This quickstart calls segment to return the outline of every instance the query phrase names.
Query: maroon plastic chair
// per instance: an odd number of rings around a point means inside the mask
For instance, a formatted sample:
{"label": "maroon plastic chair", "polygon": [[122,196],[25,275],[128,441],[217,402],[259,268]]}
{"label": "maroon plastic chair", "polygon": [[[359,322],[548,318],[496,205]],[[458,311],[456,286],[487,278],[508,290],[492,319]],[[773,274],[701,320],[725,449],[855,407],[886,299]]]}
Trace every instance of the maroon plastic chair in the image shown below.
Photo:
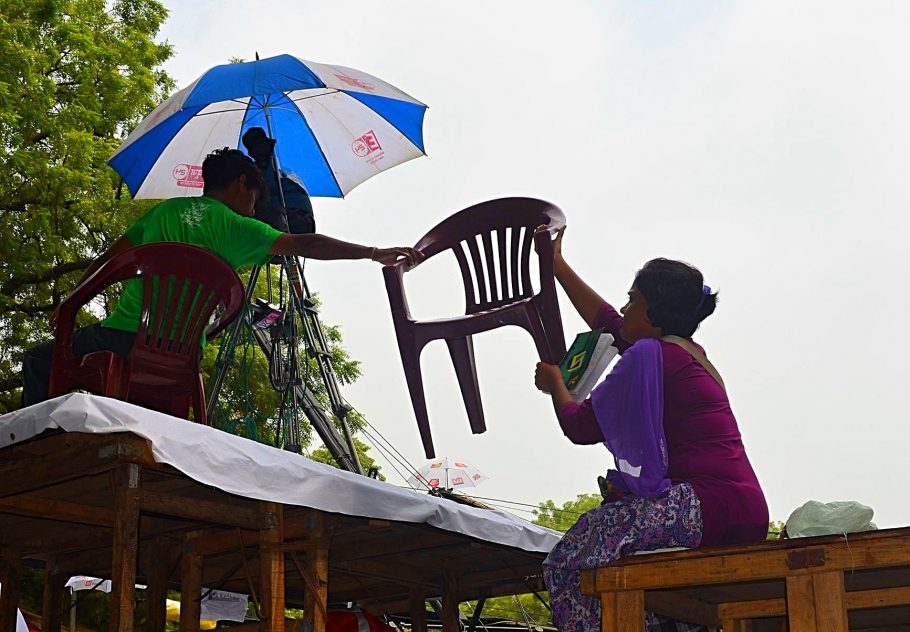
{"label": "maroon plastic chair", "polygon": [[[404,370],[427,459],[435,456],[430,430],[419,356],[424,346],[432,340],[444,339],[451,355],[472,430],[475,434],[486,430],[476,371],[472,335],[507,325],[518,325],[531,333],[542,361],[559,363],[567,351],[557,299],[553,271],[551,234],[565,225],[564,215],[558,207],[540,200],[528,198],[504,198],[481,203],[463,210],[443,221],[419,240],[415,247],[428,259],[446,251],[454,254],[462,274],[466,305],[465,316],[418,322],[411,317],[403,285],[403,275],[411,266],[403,260],[383,270]],[[532,242],[536,243],[539,259],[540,291],[535,295],[531,282],[530,265]],[[545,224],[550,231],[535,236],[535,228]]]}
{"label": "maroon plastic chair", "polygon": [[[61,304],[55,333],[56,337],[48,395],[53,397],[79,389],[131,402],[186,419],[191,406],[197,422],[208,425],[202,381],[199,370],[200,344],[203,333],[213,336],[235,318],[243,306],[244,288],[235,271],[218,255],[207,249],[182,243],[162,242],[135,247],[109,260],[98,269],[78,291]],[[143,278],[143,298],[140,325],[128,359],[107,350],[76,357],[71,349],[75,318],[81,307],[110,285],[136,277]],[[209,321],[219,304],[224,307],[216,322],[210,325]]]}

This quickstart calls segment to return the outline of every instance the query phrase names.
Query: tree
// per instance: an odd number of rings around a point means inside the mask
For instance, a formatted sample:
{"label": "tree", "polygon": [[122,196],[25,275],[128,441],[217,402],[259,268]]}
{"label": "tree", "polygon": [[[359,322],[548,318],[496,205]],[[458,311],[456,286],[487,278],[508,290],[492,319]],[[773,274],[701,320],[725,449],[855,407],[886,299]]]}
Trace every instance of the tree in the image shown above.
{"label": "tree", "polygon": [[0,157],[0,277],[0,413],[18,407],[19,368],[24,348],[47,336],[46,317],[73,285],[89,262],[103,251],[148,205],[118,199],[119,178],[105,163],[130,128],[172,89],[173,82],[160,66],[173,53],[169,44],[154,42],[168,11],[156,0],[4,0],[0,16]]}
{"label": "tree", "polygon": [[[533,625],[552,625],[549,609],[541,602],[541,598],[549,604],[548,594],[544,593],[538,597],[533,594],[494,598],[487,600],[483,612],[484,617],[497,618],[521,622],[528,618]],[[573,500],[566,501],[559,508],[553,500],[547,500],[540,502],[537,509],[533,511],[535,517],[532,523],[559,531],[565,532],[574,524],[583,513],[600,505],[602,498],[600,494],[580,494]],[[470,602],[464,609],[465,614],[470,616],[476,606],[476,602]]]}
{"label": "tree", "polygon": [[566,501],[561,507],[557,507],[553,500],[547,500],[539,503],[539,508],[534,511],[535,518],[533,523],[559,531],[565,532],[575,523],[582,514],[600,505],[603,497],[599,494],[579,494],[574,500]]}

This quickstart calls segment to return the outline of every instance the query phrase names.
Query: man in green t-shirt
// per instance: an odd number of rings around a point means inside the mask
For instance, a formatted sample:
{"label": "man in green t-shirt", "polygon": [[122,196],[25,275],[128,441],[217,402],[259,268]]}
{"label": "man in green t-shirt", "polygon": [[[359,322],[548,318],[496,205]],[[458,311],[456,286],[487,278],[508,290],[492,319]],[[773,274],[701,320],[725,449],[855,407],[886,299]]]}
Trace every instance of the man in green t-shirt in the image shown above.
{"label": "man in green t-shirt", "polygon": [[[221,256],[235,269],[246,265],[267,263],[274,255],[298,256],[321,260],[370,259],[387,266],[403,256],[413,263],[419,260],[420,254],[410,247],[377,248],[340,241],[320,234],[293,234],[283,233],[252,217],[257,198],[268,193],[259,170],[252,160],[240,151],[226,148],[209,154],[201,166],[204,183],[203,197],[170,199],[156,205],[126,230],[125,234],[87,268],[77,288],[108,260],[134,246],[156,242],[183,242],[208,248]],[[142,299],[141,279],[129,282],[110,316],[98,324],[76,330],[73,337],[73,349],[76,356],[107,349],[127,358],[138,329]],[[54,342],[50,341],[30,348],[23,358],[23,406],[46,400]],[[56,319],[55,311],[50,318],[53,325]]]}

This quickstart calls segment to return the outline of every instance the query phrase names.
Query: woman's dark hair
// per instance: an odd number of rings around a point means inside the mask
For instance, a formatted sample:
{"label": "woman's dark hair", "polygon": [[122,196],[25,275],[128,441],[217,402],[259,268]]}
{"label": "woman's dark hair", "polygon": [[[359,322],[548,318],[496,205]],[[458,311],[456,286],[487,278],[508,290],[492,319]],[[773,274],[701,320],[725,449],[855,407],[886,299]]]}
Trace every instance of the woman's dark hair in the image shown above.
{"label": "woman's dark hair", "polygon": [[661,258],[650,260],[636,275],[634,285],[647,301],[649,318],[652,325],[659,327],[664,335],[674,335],[689,338],[705,318],[715,311],[717,300],[717,293],[711,293],[710,288],[704,285],[703,275],[699,270],[683,262]]}
{"label": "woman's dark hair", "polygon": [[202,165],[202,173],[205,189],[222,190],[226,188],[241,175],[245,175],[247,188],[258,189],[260,198],[267,194],[267,189],[260,170],[251,158],[239,150],[226,147],[214,151],[205,158]]}

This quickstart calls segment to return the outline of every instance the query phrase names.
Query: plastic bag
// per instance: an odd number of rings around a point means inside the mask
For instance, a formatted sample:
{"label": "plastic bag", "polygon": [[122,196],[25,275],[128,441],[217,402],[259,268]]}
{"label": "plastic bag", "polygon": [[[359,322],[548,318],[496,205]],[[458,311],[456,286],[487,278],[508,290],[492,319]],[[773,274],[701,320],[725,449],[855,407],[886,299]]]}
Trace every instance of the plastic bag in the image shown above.
{"label": "plastic bag", "polygon": [[786,522],[786,532],[789,537],[806,537],[859,532],[878,529],[871,521],[874,511],[869,507],[855,501],[838,501],[827,503],[823,503],[816,501],[808,501],[792,513]]}

